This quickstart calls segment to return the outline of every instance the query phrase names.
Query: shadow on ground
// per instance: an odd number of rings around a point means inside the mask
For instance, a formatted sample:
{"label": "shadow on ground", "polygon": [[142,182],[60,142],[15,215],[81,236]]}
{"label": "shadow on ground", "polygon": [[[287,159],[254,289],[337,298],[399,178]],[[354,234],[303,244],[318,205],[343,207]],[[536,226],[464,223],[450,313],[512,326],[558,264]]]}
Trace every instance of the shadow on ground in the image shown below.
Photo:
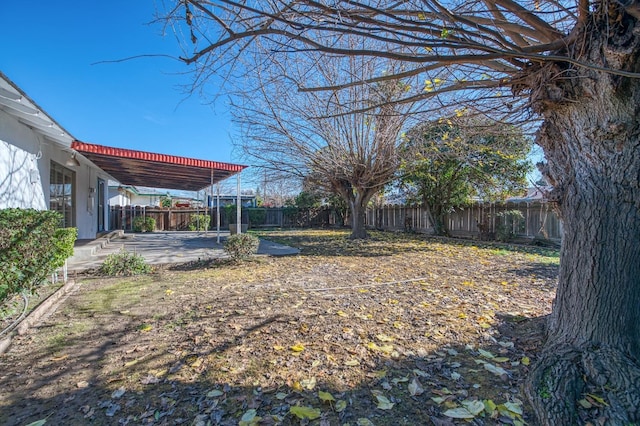
{"label": "shadow on ground", "polygon": [[[487,372],[480,367],[477,372],[465,370],[459,366],[475,360],[501,368],[497,363],[482,356],[481,352],[508,355],[521,353],[520,342],[510,347],[511,335],[496,335],[496,342],[472,349],[461,345],[446,345],[420,355],[375,355],[359,366],[367,378],[347,388],[336,387],[331,375],[338,375],[354,366],[334,365],[329,375],[314,367],[318,359],[310,351],[288,352],[284,358],[291,358],[306,370],[299,376],[307,379],[277,377],[277,365],[271,371],[251,378],[253,385],[242,385],[214,379],[227,351],[238,351],[247,336],[275,323],[290,324],[284,317],[272,316],[239,333],[235,339],[222,342],[214,347],[193,342],[180,350],[152,349],[144,354],[136,352],[135,345],[128,351],[121,352],[116,349],[138,332],[132,320],[123,322],[115,329],[102,335],[102,343],[72,357],[59,356],[60,349],[53,343],[30,355],[28,371],[2,377],[3,398],[0,423],[9,426],[20,426],[44,419],[50,424],[136,425],[141,424],[166,425],[238,425],[244,417],[247,425],[296,425],[305,424],[444,425],[469,424],[442,414],[449,408],[458,407],[462,401],[482,401],[498,393],[505,396],[505,400],[494,403],[512,402],[518,404],[522,399],[519,390],[525,366],[504,366],[504,373],[494,381],[501,389],[488,389],[483,377]],[[496,410],[490,414],[485,410],[475,415],[481,424],[512,424],[514,419],[523,419],[515,412]],[[106,375],[102,368],[103,359],[117,355],[120,359],[120,368]],[[508,333],[520,334],[515,328],[539,319],[507,321]],[[81,335],[63,345],[82,345],[87,336]],[[528,407],[523,405],[524,420],[531,424]],[[531,335],[530,343],[542,339],[539,330]],[[249,371],[236,377],[242,381],[252,376]],[[269,359],[250,361],[269,365]],[[305,409],[296,415],[296,406]],[[276,358],[278,365],[288,360]],[[236,368],[252,369],[250,364]],[[319,418],[310,422],[305,416]]]}

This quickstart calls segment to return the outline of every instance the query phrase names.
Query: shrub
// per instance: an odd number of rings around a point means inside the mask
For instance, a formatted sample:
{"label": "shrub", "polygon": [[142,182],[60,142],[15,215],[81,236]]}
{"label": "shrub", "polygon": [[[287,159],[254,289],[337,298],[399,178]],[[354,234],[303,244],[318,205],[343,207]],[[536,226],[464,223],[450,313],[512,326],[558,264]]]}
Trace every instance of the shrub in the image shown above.
{"label": "shrub", "polygon": [[77,235],[77,230],[73,228],[58,228],[61,221],[61,215],[54,211],[41,211],[33,209],[12,209],[0,210],[0,302],[10,296],[23,290],[32,291],[58,268],[64,265],[65,260],[73,254],[73,248]]}
{"label": "shrub", "polygon": [[256,253],[259,245],[259,240],[256,236],[245,233],[243,234],[235,234],[230,236],[224,243],[224,250],[235,263],[248,258]]}
{"label": "shrub", "polygon": [[146,216],[139,216],[133,219],[133,228],[134,232],[153,232],[155,229],[156,222],[154,218]]}
{"label": "shrub", "polygon": [[128,252],[124,249],[119,252],[108,255],[104,262],[100,267],[99,272],[104,275],[113,276],[128,276],[146,274],[151,272],[151,267],[147,264],[142,256],[136,253]]}
{"label": "shrub", "polygon": [[259,226],[265,224],[266,214],[267,214],[266,209],[262,208],[250,208],[252,209],[247,209],[248,213],[249,220],[249,224],[253,226]]}
{"label": "shrub", "polygon": [[156,224],[156,220],[152,217],[146,217],[145,222],[145,228],[146,232],[153,232],[155,229]]}
{"label": "shrub", "polygon": [[192,231],[206,231],[209,227],[210,220],[210,216],[203,214],[198,215],[192,215],[189,220],[188,230]]}
{"label": "shrub", "polygon": [[237,222],[237,209],[235,204],[230,204],[223,207],[224,209],[225,214],[227,218],[228,223],[232,224]]}
{"label": "shrub", "polygon": [[170,208],[172,204],[172,199],[169,197],[164,197],[164,196],[160,198],[160,206],[163,208]]}

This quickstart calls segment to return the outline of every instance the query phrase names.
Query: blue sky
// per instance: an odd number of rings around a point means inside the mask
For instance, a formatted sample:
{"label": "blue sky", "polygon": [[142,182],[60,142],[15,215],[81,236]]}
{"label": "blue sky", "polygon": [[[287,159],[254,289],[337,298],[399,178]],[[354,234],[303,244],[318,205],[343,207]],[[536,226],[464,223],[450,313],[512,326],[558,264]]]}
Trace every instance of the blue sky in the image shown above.
{"label": "blue sky", "polygon": [[4,1],[0,1],[2,53],[0,57],[0,69],[73,136],[84,142],[227,162],[241,162],[233,153],[231,120],[223,98],[212,104],[196,94],[189,98],[179,86],[189,84],[188,65],[168,58],[145,58],[116,63],[93,63],[115,60],[137,55],[160,54],[178,56],[180,52],[178,41],[170,31],[163,37],[161,24],[149,24],[155,17],[156,5],[154,0],[73,1],[69,0]]}

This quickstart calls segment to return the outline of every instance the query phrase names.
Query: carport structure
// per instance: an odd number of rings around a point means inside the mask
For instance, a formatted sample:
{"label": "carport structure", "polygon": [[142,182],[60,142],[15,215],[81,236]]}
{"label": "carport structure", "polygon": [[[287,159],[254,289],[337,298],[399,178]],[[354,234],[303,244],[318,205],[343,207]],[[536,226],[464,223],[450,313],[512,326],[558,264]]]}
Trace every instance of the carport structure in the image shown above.
{"label": "carport structure", "polygon": [[[237,175],[237,224],[241,223],[241,207],[240,174],[247,166],[178,156],[90,144],[76,140],[71,143],[71,149],[79,153],[95,164],[123,185],[142,186],[180,190],[197,191],[210,187],[213,196],[213,185],[234,175]],[[217,207],[217,213],[219,218],[219,201]],[[218,220],[218,236],[219,234],[219,219]]]}

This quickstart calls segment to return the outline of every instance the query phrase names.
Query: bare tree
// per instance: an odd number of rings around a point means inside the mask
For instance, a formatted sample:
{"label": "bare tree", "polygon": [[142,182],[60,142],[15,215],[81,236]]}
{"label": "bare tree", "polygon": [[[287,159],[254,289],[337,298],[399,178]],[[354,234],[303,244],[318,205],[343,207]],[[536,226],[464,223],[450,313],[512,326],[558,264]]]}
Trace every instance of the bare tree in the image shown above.
{"label": "bare tree", "polygon": [[[345,74],[342,81],[326,86],[297,81],[300,90],[313,91],[350,88],[393,78],[422,75],[426,84],[405,94],[405,102],[432,96],[445,114],[457,97],[492,115],[512,120],[541,119],[536,142],[543,148],[547,162],[541,169],[554,188],[548,197],[556,203],[564,224],[559,283],[545,347],[531,372],[527,392],[540,424],[559,425],[585,423],[597,416],[601,424],[630,424],[640,422],[640,48],[640,2],[636,0],[467,0],[347,1],[275,0],[251,2],[183,0],[173,13],[193,35],[193,49],[183,60],[195,67],[197,79],[205,79],[208,72],[223,71],[260,40],[270,54],[291,56],[312,51],[332,56],[389,58],[404,63],[404,68],[391,74],[363,78]],[[607,405],[588,412],[575,403],[588,391],[603,396]],[[334,42],[348,38],[386,43],[387,49],[371,49],[371,45],[346,49]]]}
{"label": "bare tree", "polygon": [[[314,92],[298,92],[286,82],[303,80],[325,85],[335,84],[344,72],[364,80],[377,73],[390,72],[395,64],[388,60],[383,61],[355,57],[323,59],[314,54],[299,55],[293,60],[271,57],[261,52],[248,61],[249,55],[244,55],[245,67],[253,71],[242,80],[242,89],[237,92],[232,112],[241,132],[240,143],[242,151],[247,154],[256,165],[311,182],[327,191],[340,195],[349,206],[353,239],[366,238],[365,211],[369,200],[393,178],[399,163],[397,146],[400,140],[399,135],[410,104],[398,104],[394,102],[408,88],[408,83],[388,80],[373,84],[352,86],[344,89]],[[308,75],[309,63],[314,63],[314,74]],[[354,109],[361,109],[360,113],[350,113]]]}

